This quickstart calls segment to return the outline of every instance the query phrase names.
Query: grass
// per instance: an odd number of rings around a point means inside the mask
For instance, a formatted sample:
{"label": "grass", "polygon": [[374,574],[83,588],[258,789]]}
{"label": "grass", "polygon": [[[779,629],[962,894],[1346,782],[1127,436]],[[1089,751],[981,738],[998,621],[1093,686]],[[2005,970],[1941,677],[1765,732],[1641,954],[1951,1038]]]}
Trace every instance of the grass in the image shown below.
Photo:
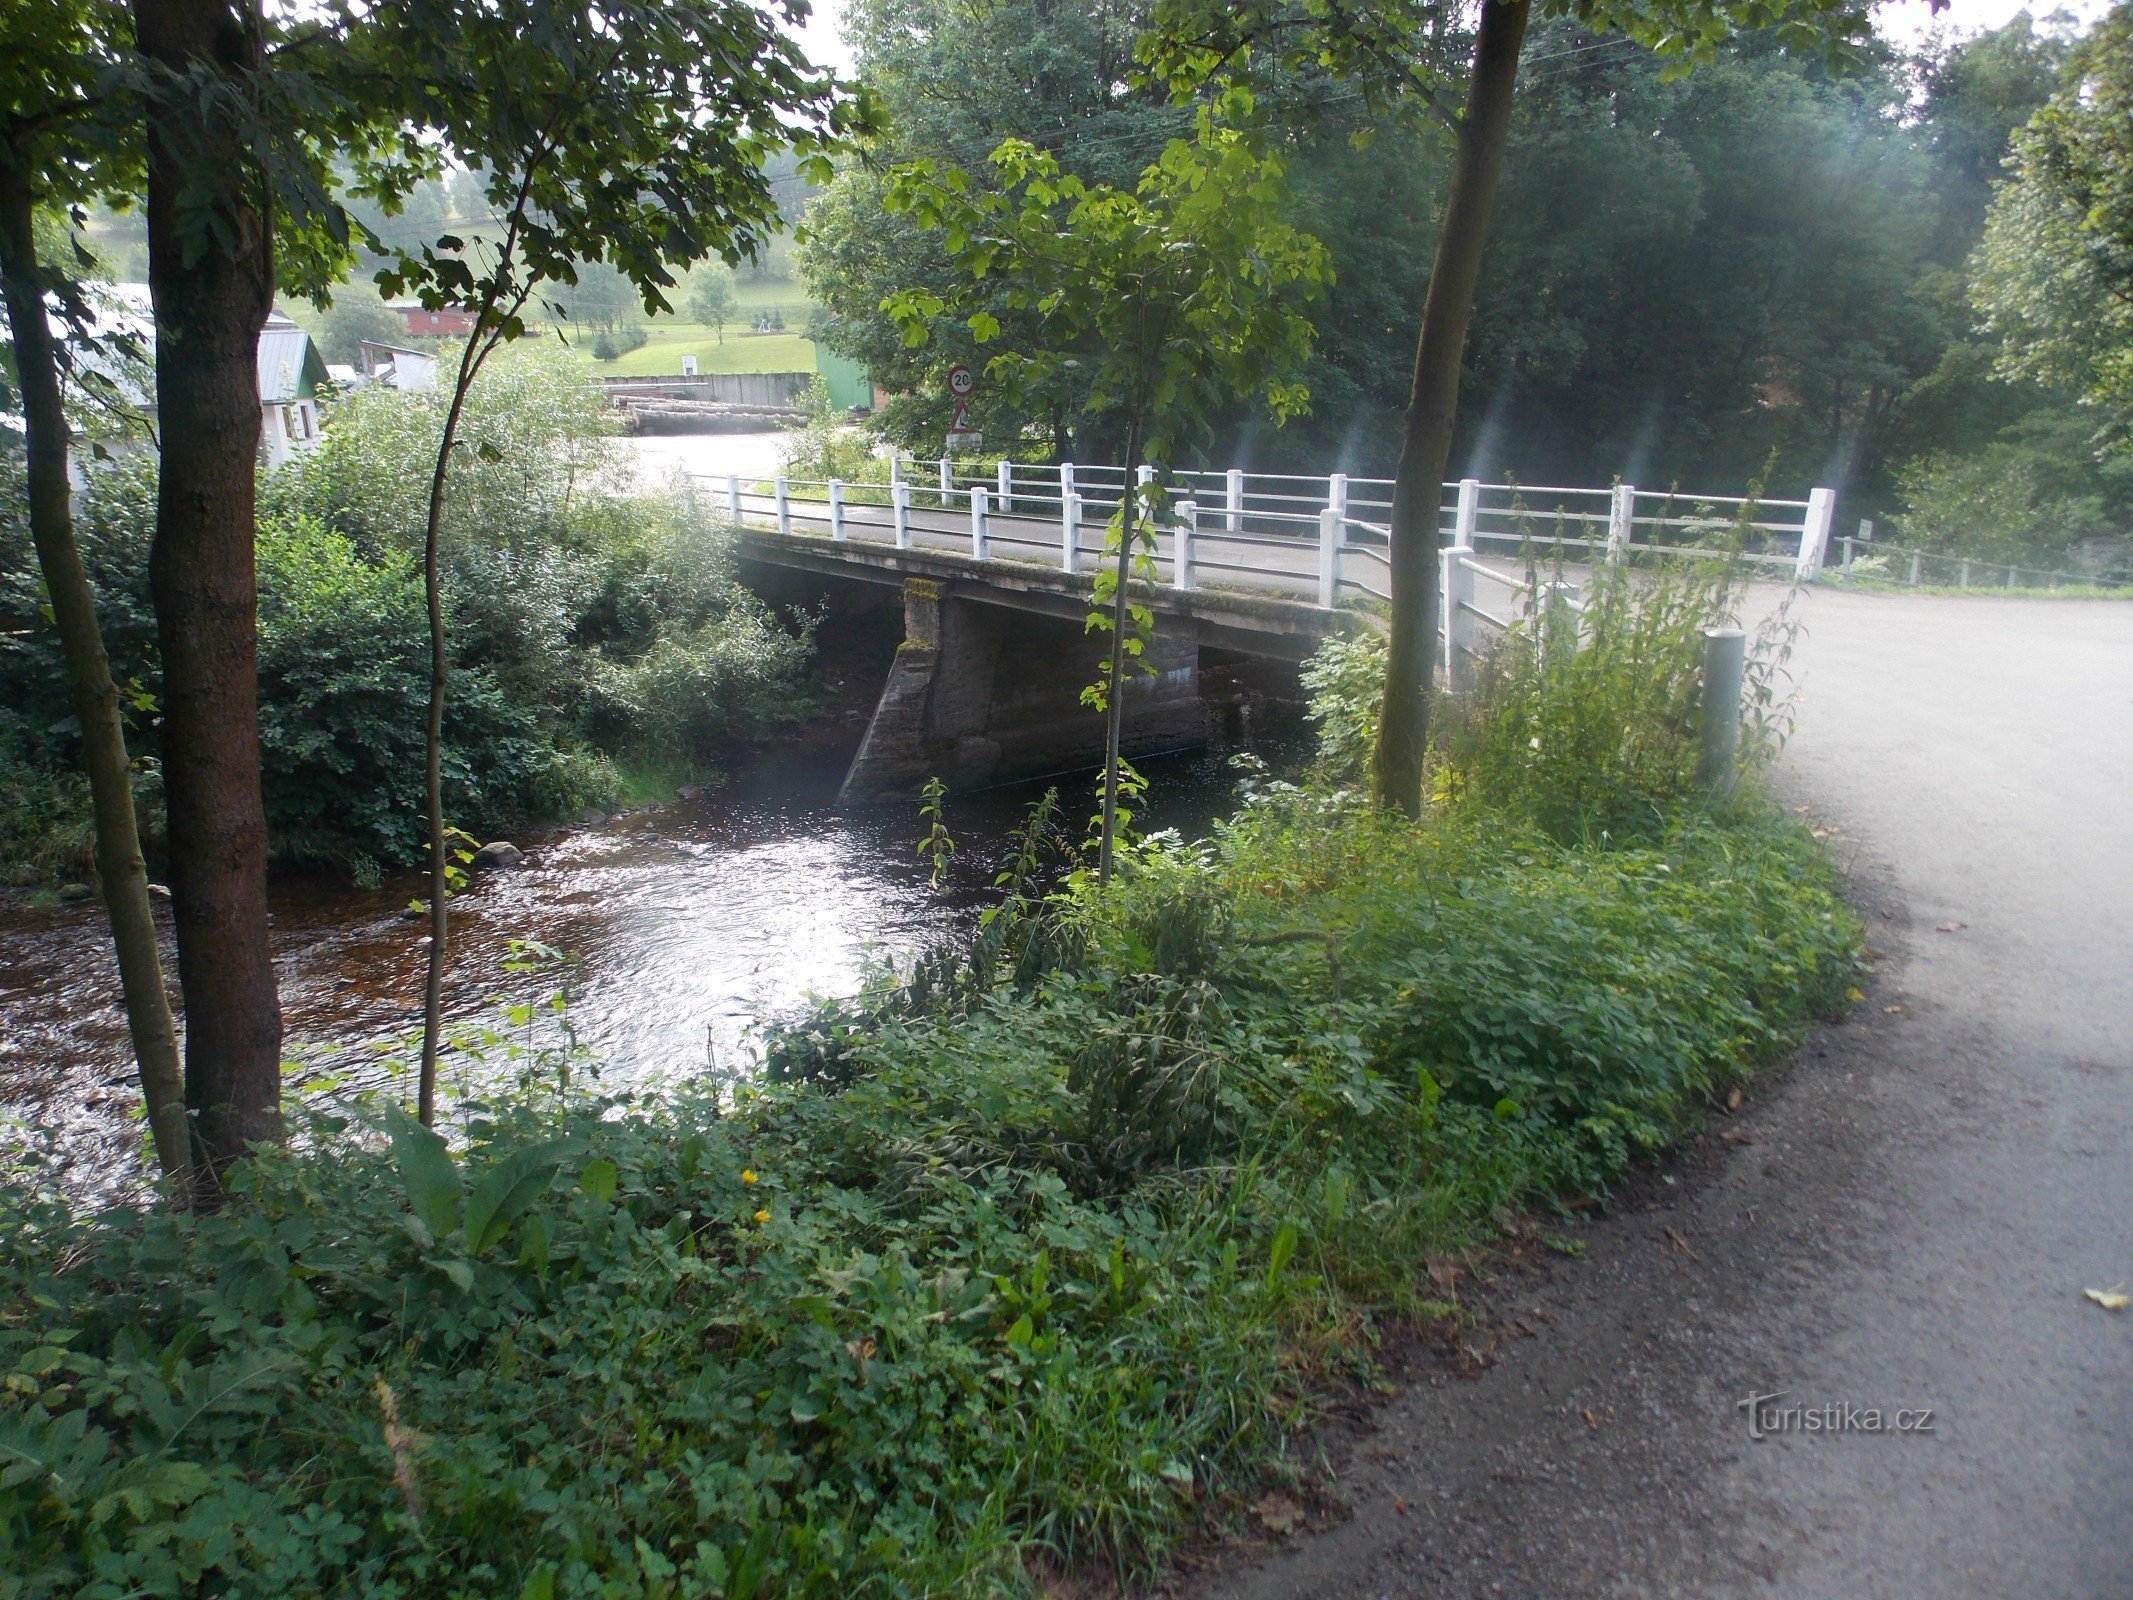
{"label": "grass", "polygon": [[657,323],[650,325],[646,345],[611,362],[594,362],[595,373],[632,376],[680,374],[684,354],[697,356],[700,373],[813,372],[816,364],[813,342],[796,333],[753,334],[728,326],[723,344],[711,328],[685,323]]}
{"label": "grass", "polygon": [[1847,579],[1835,574],[1825,574],[1823,581],[1831,587],[1880,594],[1909,594],[1982,598],[2112,600],[2133,600],[2133,583],[2110,586],[2086,584],[2005,587],[1976,584],[1966,587],[1952,585],[1908,584],[1858,577]]}
{"label": "grass", "polygon": [[[1692,584],[1632,624],[1624,649],[1520,666],[1517,641],[1439,757],[1438,802],[1419,826],[1369,810],[1332,760],[1309,785],[1256,784],[1206,842],[1139,841],[1110,885],[1095,884],[1041,807],[977,935],[773,1030],[762,1077],[646,1098],[564,1092],[569,1036],[514,1030],[474,1043],[517,1071],[517,1088],[469,1106],[453,1146],[377,1106],[241,1168],[235,1202],[215,1217],[77,1217],[25,1187],[0,1191],[0,1554],[21,1596],[157,1593],[570,1596],[1035,1594],[1041,1566],[1146,1575],[1188,1527],[1237,1513],[1260,1484],[1297,1470],[1289,1442],[1331,1380],[1365,1373],[1388,1320],[1456,1314],[1431,1266],[1474,1261],[1515,1214],[1593,1199],[1844,998],[1858,932],[1810,835],[1754,794],[1709,807],[1685,789],[1695,742],[1676,714],[1698,614]],[[1598,764],[1580,816],[1527,788],[1556,785],[1558,741]],[[1375,694],[1360,658],[1318,676],[1328,725]],[[1604,760],[1604,708],[1630,716]],[[1064,849],[1068,871],[1047,895],[1044,864]]]}

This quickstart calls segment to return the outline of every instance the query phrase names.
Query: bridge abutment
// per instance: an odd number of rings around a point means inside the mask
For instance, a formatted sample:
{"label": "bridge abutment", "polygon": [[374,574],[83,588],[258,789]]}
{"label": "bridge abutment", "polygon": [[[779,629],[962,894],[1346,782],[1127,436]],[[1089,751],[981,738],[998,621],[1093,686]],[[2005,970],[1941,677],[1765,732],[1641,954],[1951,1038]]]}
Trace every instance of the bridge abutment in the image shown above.
{"label": "bridge abutment", "polygon": [[[1104,719],[1079,698],[1108,653],[1108,635],[1086,632],[1078,621],[1033,614],[958,596],[952,581],[913,577],[903,583],[905,631],[876,711],[839,795],[842,805],[911,798],[932,775],[959,792],[1096,765],[1103,757]],[[1210,719],[1200,695],[1197,644],[1163,636],[1160,626],[1143,658],[1155,672],[1130,671],[1123,700],[1122,748],[1130,758],[1205,743]]]}

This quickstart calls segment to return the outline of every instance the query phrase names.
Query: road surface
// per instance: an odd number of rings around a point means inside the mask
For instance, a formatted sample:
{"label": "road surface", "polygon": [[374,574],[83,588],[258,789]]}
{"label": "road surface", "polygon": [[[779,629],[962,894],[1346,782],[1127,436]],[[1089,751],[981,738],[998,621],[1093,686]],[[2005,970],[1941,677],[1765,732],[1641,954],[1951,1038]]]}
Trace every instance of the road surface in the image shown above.
{"label": "road surface", "polygon": [[[1784,1597],[1799,1600],[2122,1600],[2133,1595],[2133,1311],[2111,1314],[2082,1295],[2133,1280],[2133,603],[1877,596],[1821,591],[1807,599],[1802,722],[1777,776],[1791,801],[1808,806],[1851,876],[1877,960],[1867,999],[1714,1131],[1580,1233],[1585,1257],[1505,1277],[1462,1362],[1418,1357],[1403,1393],[1363,1425],[1326,1431],[1328,1529],[1255,1559],[1232,1556],[1189,1586],[1202,1597]],[[1776,1390],[1780,1407],[1931,1411],[1931,1431],[1751,1434],[1742,1399]]]}

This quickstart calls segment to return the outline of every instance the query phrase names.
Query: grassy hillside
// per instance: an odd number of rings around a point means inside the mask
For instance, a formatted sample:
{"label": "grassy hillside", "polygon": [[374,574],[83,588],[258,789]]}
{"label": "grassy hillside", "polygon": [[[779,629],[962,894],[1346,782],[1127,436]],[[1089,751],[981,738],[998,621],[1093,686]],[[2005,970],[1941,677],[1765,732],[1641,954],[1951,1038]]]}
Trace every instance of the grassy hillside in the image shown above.
{"label": "grassy hillside", "polygon": [[816,368],[813,342],[794,332],[757,335],[741,332],[729,325],[722,344],[712,328],[690,323],[664,322],[650,325],[648,344],[611,362],[595,362],[595,371],[602,374],[635,375],[679,374],[685,354],[695,354],[701,373],[724,373],[787,371],[811,372]]}

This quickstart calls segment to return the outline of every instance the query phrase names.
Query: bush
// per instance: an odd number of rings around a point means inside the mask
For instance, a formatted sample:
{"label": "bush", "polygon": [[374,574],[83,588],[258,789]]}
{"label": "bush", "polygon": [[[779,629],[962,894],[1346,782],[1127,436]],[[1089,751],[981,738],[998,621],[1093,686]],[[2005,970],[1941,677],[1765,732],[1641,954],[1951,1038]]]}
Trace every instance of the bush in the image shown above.
{"label": "bush", "polygon": [[801,674],[812,647],[808,632],[795,636],[779,627],[762,605],[740,590],[723,618],[688,631],[668,630],[638,658],[607,667],[595,683],[588,723],[601,742],[628,752],[674,754],[689,762],[711,762],[726,741],[756,737],[804,712],[810,702],[801,687]]}
{"label": "bush", "polygon": [[[501,353],[470,397],[444,518],[441,556],[453,673],[447,716],[446,799],[452,821],[488,833],[527,818],[613,801],[623,786],[611,758],[652,748],[703,765],[806,707],[807,630],[789,631],[734,584],[723,533],[685,491],[640,494],[612,445],[613,418],[575,360],[558,350],[529,348]],[[442,397],[370,388],[335,402],[321,445],[262,483],[259,544],[261,761],[269,822],[281,857],[365,865],[419,860],[428,645],[418,566]],[[79,798],[71,698],[56,638],[43,622],[17,477],[9,475],[0,511],[0,616],[23,620],[0,634],[0,736],[39,770],[0,787],[0,849],[48,868],[80,857],[89,833]],[[160,675],[147,573],[155,504],[154,462],[145,456],[92,470],[77,522],[116,674],[138,707],[132,743],[153,777]],[[656,736],[632,725],[639,714],[656,721]]]}
{"label": "bush", "polygon": [[2068,410],[2044,408],[1973,454],[1936,453],[1908,463],[1896,475],[1906,509],[1896,517],[1898,545],[1934,553],[2048,569],[2068,566],[2070,549],[2089,539],[2123,537],[2133,528],[2133,463],[2119,458],[2099,460],[2092,437],[2093,418]]}
{"label": "bush", "polygon": [[0,1555],[25,1596],[138,1592],[341,1594],[949,1593],[1012,1589],[1033,1561],[1136,1570],[1278,1454],[1306,1386],[1367,1365],[1376,1316],[1430,1308],[1429,1265],[1486,1239],[1502,1209],[1594,1192],[1775,1048],[1843,981],[1853,931],[1804,832],[1765,814],[1725,827],[1691,817],[1636,850],[1565,850],[1526,829],[1478,817],[1419,829],[1293,790],[1252,803],[1205,847],[1143,845],[1114,883],[1017,916],[1079,930],[1065,943],[1032,939],[954,1002],[912,1004],[899,984],[801,1019],[773,1046],[794,1061],[839,1029],[844,1070],[710,1098],[570,1102],[533,1087],[472,1108],[457,1156],[401,1120],[321,1130],[307,1154],[262,1154],[220,1216],[82,1219],[18,1194],[0,1202],[0,1371]]}
{"label": "bush", "polygon": [[[262,780],[276,850],[286,858],[344,863],[416,861],[423,850],[423,768],[429,668],[427,632],[419,571],[397,551],[367,563],[345,537],[298,518],[262,527],[257,550],[261,584],[259,661]],[[551,761],[535,710],[504,696],[486,668],[457,673],[447,703],[445,775],[447,814],[479,823],[508,819],[542,809]]]}

